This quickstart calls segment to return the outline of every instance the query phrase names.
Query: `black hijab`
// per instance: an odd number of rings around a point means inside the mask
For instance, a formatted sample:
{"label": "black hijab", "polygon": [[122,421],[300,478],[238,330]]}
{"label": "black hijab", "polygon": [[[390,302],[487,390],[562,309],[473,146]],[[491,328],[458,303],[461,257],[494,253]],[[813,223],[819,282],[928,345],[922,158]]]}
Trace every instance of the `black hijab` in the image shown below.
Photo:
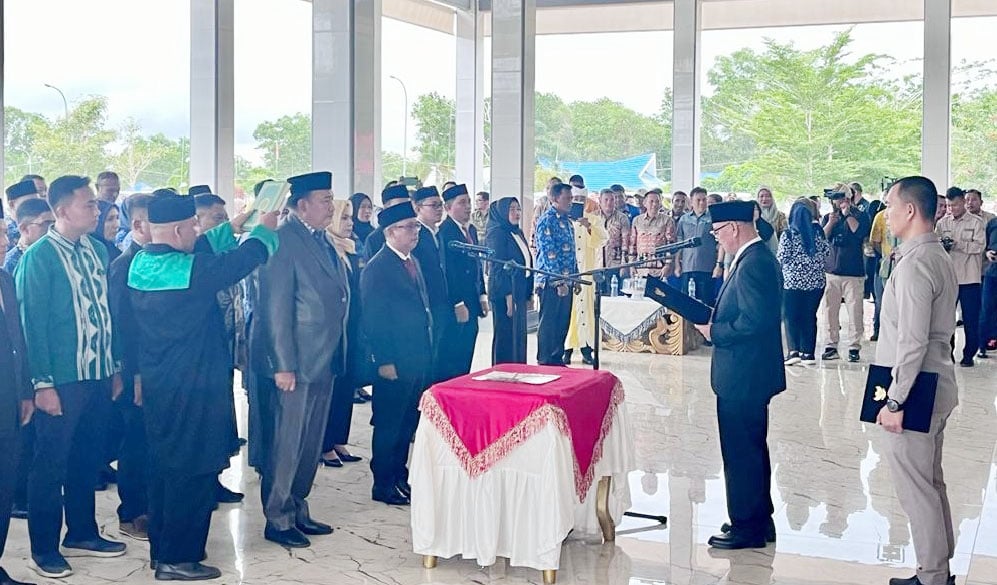
{"label": "black hijab", "polygon": [[362,245],[374,229],[370,222],[363,222],[358,219],[359,210],[361,203],[365,200],[372,203],[372,201],[368,195],[358,192],[349,197],[352,204],[353,224],[353,233],[357,241]]}
{"label": "black hijab", "polygon": [[490,203],[486,228],[486,235],[490,233],[497,233],[501,231],[506,233],[523,235],[520,226],[514,224],[509,221],[509,213],[512,202],[519,202],[515,197],[505,197]]}

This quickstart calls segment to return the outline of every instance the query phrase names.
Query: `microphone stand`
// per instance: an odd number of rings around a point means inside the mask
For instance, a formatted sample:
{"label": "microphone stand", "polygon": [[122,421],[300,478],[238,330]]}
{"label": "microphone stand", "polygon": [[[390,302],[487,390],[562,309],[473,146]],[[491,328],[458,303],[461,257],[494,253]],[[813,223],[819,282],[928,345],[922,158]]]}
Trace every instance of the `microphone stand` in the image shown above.
{"label": "microphone stand", "polygon": [[[455,248],[463,253],[473,257],[480,262],[488,263],[496,267],[500,267],[504,270],[513,271],[521,270],[528,273],[544,275],[549,277],[555,282],[562,282],[580,285],[592,285],[593,282],[580,278],[585,275],[564,275],[520,264],[512,260],[500,260],[483,253],[465,249]],[[513,335],[515,339],[520,339],[526,336],[526,330],[519,330],[526,325],[520,325],[519,319],[513,319]],[[512,293],[514,303],[518,302],[518,278],[512,277]]]}
{"label": "microphone stand", "polygon": [[606,280],[606,274],[610,272],[616,272],[626,268],[637,267],[643,267],[648,264],[660,262],[668,258],[671,254],[656,255],[642,260],[622,264],[618,266],[600,268],[578,273],[572,276],[580,277],[591,276],[595,284],[594,293],[594,321],[593,370],[600,370],[601,329],[601,305],[603,294],[600,287]]}

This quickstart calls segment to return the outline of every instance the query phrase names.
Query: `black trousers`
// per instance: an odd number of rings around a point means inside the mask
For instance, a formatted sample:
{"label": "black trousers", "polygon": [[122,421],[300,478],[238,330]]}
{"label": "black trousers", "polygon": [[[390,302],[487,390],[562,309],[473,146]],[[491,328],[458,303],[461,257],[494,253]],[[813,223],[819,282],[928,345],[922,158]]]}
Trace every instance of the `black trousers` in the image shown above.
{"label": "black trousers", "polygon": [[477,336],[479,331],[479,325],[477,316],[471,315],[468,321],[464,323],[458,323],[455,319],[451,319],[444,332],[440,347],[440,363],[442,379],[444,380],[468,374],[471,368]]}
{"label": "black trousers", "polygon": [[980,346],[980,334],[981,294],[981,283],[959,285],[958,304],[961,308],[965,340],[963,352],[963,360],[972,360]]}
{"label": "black trousers", "polygon": [[135,518],[148,514],[148,454],[145,425],[143,411],[127,396],[123,396],[113,403],[123,422],[123,435],[118,458],[118,494],[121,502],[117,510],[120,522],[132,522]]}
{"label": "black trousers", "polygon": [[537,336],[538,340],[538,350],[537,361],[539,365],[563,365],[564,345],[570,321],[573,298],[570,285],[566,285],[569,293],[561,297],[557,292],[557,286],[547,284],[540,291],[540,310]]}
{"label": "black trousers", "polygon": [[106,439],[105,425],[111,406],[111,380],[70,383],[58,387],[63,416],[50,416],[37,409],[34,415],[36,433],[35,456],[29,479],[29,518],[28,523],[32,555],[43,555],[58,552],[64,509],[67,531],[65,539],[69,541],[91,540],[99,535],[95,515],[95,487],[99,469],[104,463]]}
{"label": "black trousers", "polygon": [[350,434],[356,386],[351,376],[337,376],[333,385],[332,394],[322,449],[323,453],[331,451],[335,445],[347,445]]}
{"label": "black trousers", "polygon": [[784,318],[787,340],[787,349],[805,354],[815,354],[817,327],[817,314],[824,290],[824,288],[808,291],[787,289],[783,290]]}
{"label": "black trousers", "polygon": [[984,276],[982,284],[982,308],[980,321],[979,340],[979,345],[984,348],[990,340],[997,339],[997,277]]}
{"label": "black trousers", "polygon": [[401,379],[393,381],[378,378],[374,383],[372,405],[373,419],[372,454],[370,465],[373,475],[374,489],[389,489],[401,480],[407,480],[408,476],[407,464],[410,445],[415,433],[419,418],[418,405],[424,387],[421,379]]}
{"label": "black trousers", "polygon": [[199,562],[203,560],[212,511],[215,504],[215,487],[217,480],[217,473],[184,476],[173,473],[156,473],[151,477],[149,492],[149,517],[150,558],[161,563],[171,564]]}
{"label": "black trousers", "polygon": [[865,279],[864,284],[864,297],[870,297],[874,295],[875,291],[875,280],[878,275],[879,264],[881,257],[879,254],[874,256],[865,256],[864,259]]}
{"label": "black trousers", "polygon": [[20,429],[20,446],[16,468],[16,479],[13,500],[21,510],[26,510],[28,506],[28,480],[34,457],[35,433],[34,415],[30,422]]}
{"label": "black trousers", "polygon": [[717,406],[721,451],[724,468],[728,514],[735,530],[757,535],[764,535],[774,510],[771,498],[771,467],[767,443],[768,413],[768,403],[736,400],[726,400],[718,397]]}
{"label": "black trousers", "polygon": [[254,373],[248,371],[247,375],[248,423],[248,464],[261,473],[266,460],[269,446],[272,442],[272,425],[268,422],[272,417],[272,393],[260,388],[267,379],[262,376],[258,376]]}
{"label": "black trousers", "polygon": [[6,435],[0,435],[0,557],[2,557],[5,547],[11,516],[11,510],[17,477],[15,472],[18,462],[19,441],[17,433]]}
{"label": "black trousers", "polygon": [[511,363],[527,363],[527,311],[525,302],[514,303],[513,312],[511,318],[507,313],[505,297],[493,297],[489,298],[493,309],[492,313],[493,325],[492,356],[492,364]]}

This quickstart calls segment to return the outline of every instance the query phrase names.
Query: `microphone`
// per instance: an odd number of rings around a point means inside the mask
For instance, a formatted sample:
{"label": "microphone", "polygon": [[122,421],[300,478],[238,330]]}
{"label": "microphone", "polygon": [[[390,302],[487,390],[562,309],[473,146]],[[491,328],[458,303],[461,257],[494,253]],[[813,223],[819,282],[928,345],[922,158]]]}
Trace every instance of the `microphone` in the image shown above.
{"label": "microphone", "polygon": [[663,245],[657,247],[654,252],[654,256],[660,256],[668,254],[687,248],[693,248],[702,245],[702,239],[699,237],[694,237],[682,241]]}
{"label": "microphone", "polygon": [[485,257],[490,257],[494,255],[495,251],[488,247],[470,244],[458,240],[454,240],[449,243],[449,248],[472,256]]}

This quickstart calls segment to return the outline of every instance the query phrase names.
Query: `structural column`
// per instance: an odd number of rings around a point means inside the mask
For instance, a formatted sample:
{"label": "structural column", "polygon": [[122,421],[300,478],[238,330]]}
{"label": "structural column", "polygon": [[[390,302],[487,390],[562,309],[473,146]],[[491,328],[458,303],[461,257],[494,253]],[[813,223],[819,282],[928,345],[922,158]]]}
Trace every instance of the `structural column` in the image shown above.
{"label": "structural column", "polygon": [[942,194],[949,184],[951,94],[951,0],[924,0],[924,64],[922,142],[922,174],[934,181]]}
{"label": "structural column", "polygon": [[701,7],[700,0],[674,0],[674,16],[673,53],[674,57],[673,78],[672,159],[671,185],[673,190],[683,190],[687,192],[699,183],[700,165],[700,71]]}
{"label": "structural column", "polygon": [[535,167],[534,125],[535,111],[535,29],[536,15],[535,0],[497,0],[492,3],[492,80],[491,127],[492,136],[491,157],[491,192],[494,197],[518,196],[522,198],[525,215],[522,225],[527,225],[532,207]]}
{"label": "structural column", "polygon": [[[5,102],[4,98],[5,76],[5,64],[4,60],[5,50],[5,32],[4,10],[2,5],[0,5],[0,137],[6,137],[5,122]],[[5,140],[0,139],[0,183],[2,183],[6,173],[5,150]],[[7,185],[1,185],[5,189]],[[4,204],[0,201],[0,207]]]}
{"label": "structural column", "polygon": [[234,0],[191,0],[190,23],[191,30],[190,109],[190,161],[189,184],[210,184],[216,193],[231,204],[234,194]]}
{"label": "structural column", "polygon": [[313,16],[312,115],[312,165],[314,170],[331,170],[333,174],[333,187],[339,197],[347,197],[357,190],[373,195],[380,194],[381,172],[381,51],[381,26],[382,0],[314,0],[312,4]]}
{"label": "structural column", "polygon": [[485,182],[483,174],[485,141],[484,132],[484,26],[475,1],[469,11],[457,10],[456,15],[456,154],[456,181],[465,183],[474,191],[483,190]]}

